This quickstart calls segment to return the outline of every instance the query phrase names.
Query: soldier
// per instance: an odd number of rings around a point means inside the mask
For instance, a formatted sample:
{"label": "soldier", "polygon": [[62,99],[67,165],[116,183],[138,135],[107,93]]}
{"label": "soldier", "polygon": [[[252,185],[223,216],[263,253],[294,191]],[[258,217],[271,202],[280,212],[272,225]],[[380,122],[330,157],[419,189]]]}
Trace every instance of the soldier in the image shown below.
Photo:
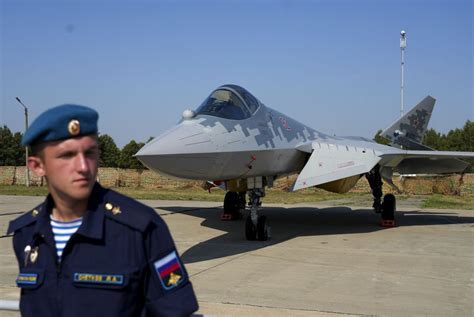
{"label": "soldier", "polygon": [[186,271],[166,225],[153,209],[114,191],[102,187],[96,182],[99,154],[97,135],[98,113],[91,108],[75,105],[62,105],[48,110],[37,118],[23,136],[22,144],[31,148],[32,154],[28,160],[28,165],[35,175],[46,178],[49,194],[43,203],[11,222],[8,231],[14,233],[13,245],[19,266],[19,274],[16,282],[21,289],[20,309],[23,316],[188,316],[198,309],[198,304]]}

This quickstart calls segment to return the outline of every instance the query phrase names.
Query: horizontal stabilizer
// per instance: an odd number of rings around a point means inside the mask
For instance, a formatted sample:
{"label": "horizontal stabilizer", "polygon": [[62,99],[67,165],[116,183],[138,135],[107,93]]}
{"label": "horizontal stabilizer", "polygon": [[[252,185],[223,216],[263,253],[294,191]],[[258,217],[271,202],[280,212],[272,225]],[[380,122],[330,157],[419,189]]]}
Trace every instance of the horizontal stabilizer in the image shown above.
{"label": "horizontal stabilizer", "polygon": [[451,158],[434,160],[425,158],[411,158],[403,160],[397,167],[396,171],[401,174],[441,174],[462,173],[469,165],[469,163],[462,161],[458,159]]}
{"label": "horizontal stabilizer", "polygon": [[381,155],[382,160],[380,164],[383,166],[392,167],[397,172],[401,174],[435,174],[458,173],[462,173],[469,165],[469,163],[459,160],[461,158],[474,158],[474,152],[437,151],[409,151],[409,150],[402,153],[386,153]]}

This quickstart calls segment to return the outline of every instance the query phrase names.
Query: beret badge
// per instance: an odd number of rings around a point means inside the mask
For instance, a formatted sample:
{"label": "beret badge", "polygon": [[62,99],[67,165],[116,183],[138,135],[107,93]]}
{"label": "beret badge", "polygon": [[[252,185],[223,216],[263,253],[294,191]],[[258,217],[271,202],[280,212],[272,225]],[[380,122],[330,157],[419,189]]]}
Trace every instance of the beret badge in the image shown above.
{"label": "beret badge", "polygon": [[80,132],[80,122],[77,120],[71,120],[68,125],[68,132],[69,132],[71,136],[75,136],[79,134]]}

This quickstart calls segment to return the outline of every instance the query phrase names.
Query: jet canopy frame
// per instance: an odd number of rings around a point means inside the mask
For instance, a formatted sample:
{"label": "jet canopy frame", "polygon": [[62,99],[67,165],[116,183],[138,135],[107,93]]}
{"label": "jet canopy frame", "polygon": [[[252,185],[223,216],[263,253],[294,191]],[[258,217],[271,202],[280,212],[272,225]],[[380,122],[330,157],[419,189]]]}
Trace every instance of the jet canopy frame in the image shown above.
{"label": "jet canopy frame", "polygon": [[213,91],[210,95],[196,110],[196,115],[207,115],[219,117],[232,120],[243,120],[251,117],[259,108],[262,104],[252,94],[240,86],[234,85],[224,85]]}

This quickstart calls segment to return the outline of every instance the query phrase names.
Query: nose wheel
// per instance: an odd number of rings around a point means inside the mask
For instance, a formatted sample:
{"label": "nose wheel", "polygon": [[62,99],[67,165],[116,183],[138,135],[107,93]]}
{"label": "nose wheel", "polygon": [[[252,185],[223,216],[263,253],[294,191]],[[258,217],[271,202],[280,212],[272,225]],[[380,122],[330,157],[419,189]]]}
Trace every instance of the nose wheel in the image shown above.
{"label": "nose wheel", "polygon": [[252,241],[256,240],[257,236],[257,227],[254,225],[250,216],[248,216],[246,220],[245,231],[246,239],[250,241]]}
{"label": "nose wheel", "polygon": [[269,227],[267,224],[266,217],[264,216],[258,216],[257,222],[256,226],[252,221],[251,216],[248,216],[246,220],[245,232],[246,238],[247,240],[252,241],[257,240],[261,241],[265,241],[269,239]]}
{"label": "nose wheel", "polygon": [[270,237],[270,229],[268,225],[267,220],[265,216],[258,216],[258,207],[261,205],[260,198],[265,195],[263,190],[259,189],[254,189],[248,191],[250,210],[250,215],[246,218],[245,233],[246,239],[250,241],[258,240],[261,241],[267,241]]}
{"label": "nose wheel", "polygon": [[257,236],[258,240],[263,241],[264,241],[268,240],[269,236],[269,227],[267,224],[266,217],[264,216],[260,216],[258,217],[257,226]]}

